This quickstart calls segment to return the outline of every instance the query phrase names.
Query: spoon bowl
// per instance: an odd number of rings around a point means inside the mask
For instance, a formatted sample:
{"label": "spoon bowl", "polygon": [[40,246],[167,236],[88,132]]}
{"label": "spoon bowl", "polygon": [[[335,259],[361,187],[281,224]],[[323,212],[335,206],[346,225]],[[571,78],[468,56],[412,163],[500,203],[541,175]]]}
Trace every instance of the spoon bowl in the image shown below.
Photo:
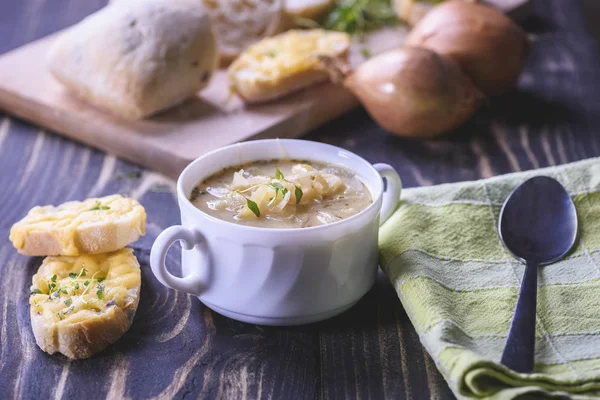
{"label": "spoon bowl", "polygon": [[578,226],[575,205],[567,192],[559,182],[552,178],[544,176],[540,176],[529,179],[518,187],[509,195],[502,208],[498,226],[499,234],[506,248],[517,258],[526,263],[526,267],[517,302],[501,361],[502,364],[517,372],[528,373],[533,370],[534,363],[537,285],[537,269],[539,265],[551,263],[565,256],[575,244]]}
{"label": "spoon bowl", "polygon": [[524,262],[534,262],[539,265],[553,262],[561,258],[571,249],[575,242],[578,228],[576,211],[573,201],[562,185],[554,179],[546,176],[539,176],[528,180],[514,190],[505,201],[500,214],[499,233],[502,240],[507,249],[517,258]]}

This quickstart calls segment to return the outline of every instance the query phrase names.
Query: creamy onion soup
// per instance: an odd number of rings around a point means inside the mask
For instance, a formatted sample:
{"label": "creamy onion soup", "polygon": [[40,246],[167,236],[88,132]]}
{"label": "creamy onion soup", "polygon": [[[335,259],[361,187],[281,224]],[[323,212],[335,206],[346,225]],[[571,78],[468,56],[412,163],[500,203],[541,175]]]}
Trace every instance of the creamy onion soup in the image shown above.
{"label": "creamy onion soup", "polygon": [[227,168],[209,177],[196,186],[191,193],[190,200],[199,209],[210,215],[223,220],[251,226],[269,228],[301,228],[327,224],[342,220],[358,213],[369,206],[372,202],[371,194],[368,189],[355,175],[351,170],[338,166],[309,161],[284,160],[255,161],[246,165]]}

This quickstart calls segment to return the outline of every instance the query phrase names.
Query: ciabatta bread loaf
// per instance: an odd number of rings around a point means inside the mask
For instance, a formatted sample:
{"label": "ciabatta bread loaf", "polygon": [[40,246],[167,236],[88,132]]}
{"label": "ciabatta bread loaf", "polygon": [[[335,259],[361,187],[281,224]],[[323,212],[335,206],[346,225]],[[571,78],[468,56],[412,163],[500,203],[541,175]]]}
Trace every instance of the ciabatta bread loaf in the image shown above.
{"label": "ciabatta bread loaf", "polygon": [[114,2],[68,29],[60,35],[50,52],[49,67],[53,75],[77,96],[95,105],[127,118],[140,119],[170,107],[191,97],[207,85],[213,74],[218,62],[216,45],[207,14],[199,0],[130,0]]}

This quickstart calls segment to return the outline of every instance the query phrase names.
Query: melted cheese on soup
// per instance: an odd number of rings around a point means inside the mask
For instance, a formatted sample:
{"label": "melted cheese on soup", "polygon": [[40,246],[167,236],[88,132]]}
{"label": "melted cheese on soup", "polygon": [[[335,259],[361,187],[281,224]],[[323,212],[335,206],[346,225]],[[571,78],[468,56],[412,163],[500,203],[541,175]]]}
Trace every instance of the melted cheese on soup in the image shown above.
{"label": "melted cheese on soup", "polygon": [[195,187],[190,196],[192,203],[201,210],[217,218],[235,223],[268,228],[301,228],[333,223],[357,214],[372,203],[371,193],[352,171],[342,167],[306,161],[280,160],[254,162],[243,166],[228,168],[208,178]]}

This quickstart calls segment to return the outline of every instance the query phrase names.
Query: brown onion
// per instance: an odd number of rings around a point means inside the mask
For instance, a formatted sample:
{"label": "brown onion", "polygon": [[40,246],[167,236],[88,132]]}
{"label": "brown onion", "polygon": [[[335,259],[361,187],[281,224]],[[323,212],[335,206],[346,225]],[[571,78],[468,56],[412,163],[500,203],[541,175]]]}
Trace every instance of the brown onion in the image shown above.
{"label": "brown onion", "polygon": [[478,104],[478,95],[475,86],[452,59],[425,49],[406,47],[383,53],[371,58],[359,66],[352,72],[328,65],[330,72],[333,67],[344,75],[343,84],[356,95],[371,116],[385,129],[400,136],[425,138],[437,136],[456,127],[471,116]]}
{"label": "brown onion", "polygon": [[529,44],[525,32],[501,12],[484,5],[458,1],[450,1],[434,7],[415,27],[409,34],[406,41],[406,45],[423,47],[454,58],[481,91],[490,96],[500,94],[512,89],[516,85],[519,75],[523,68],[529,48]]}

